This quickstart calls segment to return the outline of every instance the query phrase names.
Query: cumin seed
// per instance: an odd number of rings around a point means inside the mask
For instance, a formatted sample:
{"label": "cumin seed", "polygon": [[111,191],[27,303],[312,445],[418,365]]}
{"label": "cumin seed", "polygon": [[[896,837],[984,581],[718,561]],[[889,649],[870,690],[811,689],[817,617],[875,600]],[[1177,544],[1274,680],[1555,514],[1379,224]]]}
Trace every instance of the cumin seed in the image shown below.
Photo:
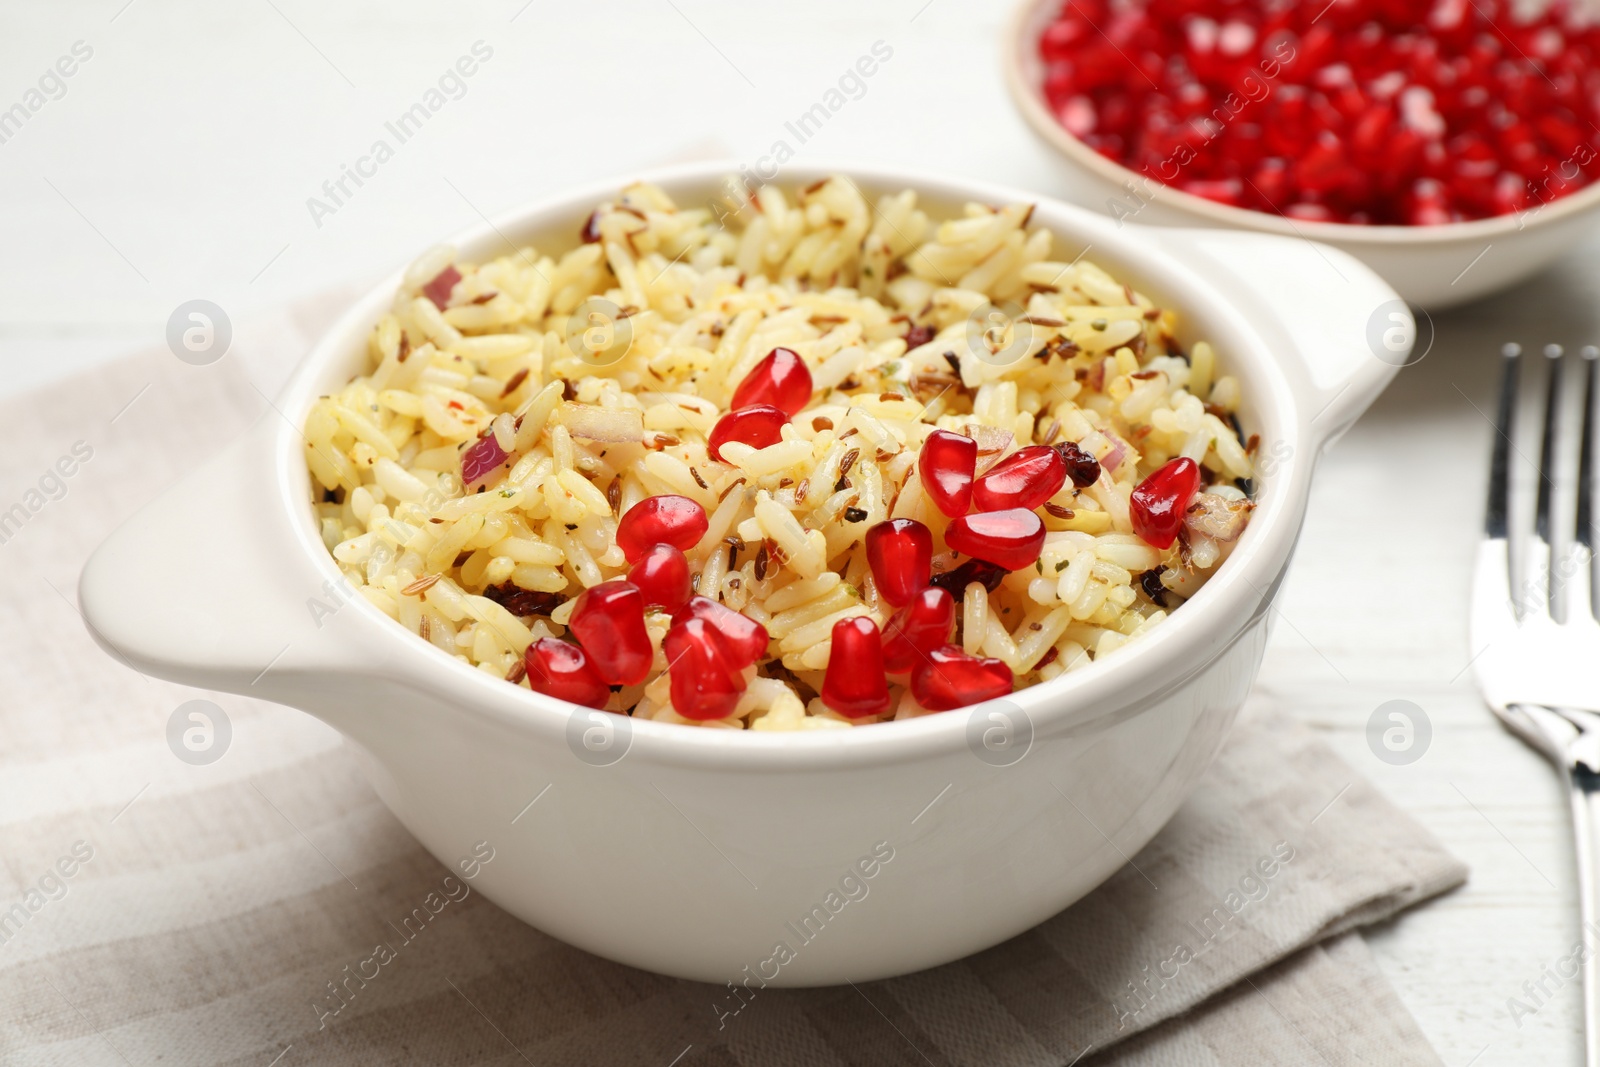
{"label": "cumin seed", "polygon": [[439,581],[441,576],[437,574],[429,574],[418,578],[401,590],[403,596],[418,596]]}

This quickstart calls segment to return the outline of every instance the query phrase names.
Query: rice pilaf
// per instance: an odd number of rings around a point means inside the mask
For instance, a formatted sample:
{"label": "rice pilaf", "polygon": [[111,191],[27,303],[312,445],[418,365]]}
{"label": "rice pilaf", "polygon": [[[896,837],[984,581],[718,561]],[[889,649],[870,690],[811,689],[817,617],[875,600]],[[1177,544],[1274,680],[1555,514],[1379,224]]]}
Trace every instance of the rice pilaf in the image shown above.
{"label": "rice pilaf", "polygon": [[[444,651],[498,677],[561,695],[550,651],[577,657],[572,616],[585,589],[597,600],[638,572],[618,536],[619,520],[647,498],[687,498],[704,514],[683,551],[693,592],[765,627],[766,651],[738,660],[722,716],[675,711],[667,646],[695,628],[656,606],[644,613],[649,663],[642,680],[604,687],[592,704],[658,721],[772,730],[839,727],[927,714],[905,672],[888,672],[884,710],[846,717],[822,699],[836,633],[867,642],[896,615],[867,551],[868,531],[927,527],[933,558],[912,583],[949,592],[955,624],[940,642],[950,662],[991,662],[1019,689],[1085,666],[1141,636],[1197,590],[1227,555],[1249,518],[1253,449],[1233,417],[1241,392],[1204,341],[1179,351],[1174,310],[1160,307],[1030,222],[1030,205],[967,205],[960,218],[931,219],[910,190],[869,202],[851,180],[837,176],[795,193],[764,185],[734,216],[674,204],[659,187],[635,184],[573,226],[577,245],[564,253],[526,248],[476,265],[439,246],[418,259],[368,340],[368,370],[313,406],[304,424],[321,536],[350,584],[384,613]],[[982,520],[931,491],[922,455],[931,435],[942,449],[952,434],[972,441],[976,461],[961,477],[998,487],[1003,472],[1063,463],[1069,473],[1031,513],[1043,536],[1026,566],[1003,569],[946,547],[981,541]],[[762,430],[724,434],[733,395],[773,370],[775,349],[812,388],[802,409],[770,416]],[[1150,496],[1162,480],[1193,471],[1164,545],[1150,534]]]}

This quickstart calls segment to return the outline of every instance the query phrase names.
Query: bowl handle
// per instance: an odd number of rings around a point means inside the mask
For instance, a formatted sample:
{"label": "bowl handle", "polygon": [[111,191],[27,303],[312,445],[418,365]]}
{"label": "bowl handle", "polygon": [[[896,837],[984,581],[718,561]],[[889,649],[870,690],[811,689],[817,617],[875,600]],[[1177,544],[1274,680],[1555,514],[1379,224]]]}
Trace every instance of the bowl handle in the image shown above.
{"label": "bowl handle", "polygon": [[1319,446],[1331,444],[1355,422],[1408,360],[1418,331],[1411,311],[1393,288],[1363,263],[1343,251],[1305,239],[1223,230],[1151,229],[1152,237],[1209,279],[1228,279],[1239,284],[1228,293],[1279,355],[1300,402],[1303,423]]}
{"label": "bowl handle", "polygon": [[329,572],[320,571],[297,542],[316,540],[308,520],[301,529],[275,498],[279,481],[275,476],[277,416],[270,412],[245,435],[137,512],[93,552],[80,577],[79,598],[85,620],[98,643],[135,670],[180,683],[304,706],[328,690],[329,677],[355,657],[359,628],[352,626],[356,612],[341,612],[355,593]]}

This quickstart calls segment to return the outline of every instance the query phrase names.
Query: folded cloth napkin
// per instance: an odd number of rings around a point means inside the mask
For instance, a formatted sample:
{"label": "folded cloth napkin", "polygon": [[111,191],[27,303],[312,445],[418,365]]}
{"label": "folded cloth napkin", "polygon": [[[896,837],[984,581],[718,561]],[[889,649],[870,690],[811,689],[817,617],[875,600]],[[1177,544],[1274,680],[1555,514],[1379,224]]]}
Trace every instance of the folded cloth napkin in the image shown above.
{"label": "folded cloth napkin", "polygon": [[[258,417],[278,418],[267,398],[331,310],[325,305],[238,332],[233,353],[205,368],[153,351],[0,406],[8,446],[0,454],[0,859],[0,1062],[11,1064],[498,1064],[815,1065],[1319,1064],[1419,1065],[1439,1062],[1353,930],[1462,882],[1465,868],[1304,730],[1262,715],[1243,723],[1191,799],[1155,841],[1091,896],[1030,932],[962,962],[897,979],[821,990],[762,990],[730,1012],[730,990],[648,974],[595,958],[521,924],[461,883],[420,931],[394,925],[441,887],[445,873],[380,805],[335,733],[298,711],[213,693],[232,730],[224,758],[198,767],[176,757],[167,735],[173,711],[201,694],[135,674],[93,645],[76,610],[75,581],[86,555],[121,519]],[[356,973],[381,942],[392,956],[372,978]]]}

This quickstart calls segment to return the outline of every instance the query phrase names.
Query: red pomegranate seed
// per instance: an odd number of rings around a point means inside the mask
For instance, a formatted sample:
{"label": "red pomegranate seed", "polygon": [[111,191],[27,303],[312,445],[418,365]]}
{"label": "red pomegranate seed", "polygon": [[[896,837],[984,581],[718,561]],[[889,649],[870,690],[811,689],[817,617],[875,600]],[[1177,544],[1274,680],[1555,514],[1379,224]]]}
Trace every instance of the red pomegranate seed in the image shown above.
{"label": "red pomegranate seed", "polygon": [[1003,459],[976,481],[973,487],[973,503],[981,511],[997,511],[1011,508],[1036,509],[1064,487],[1068,474],[1067,465],[1062,455],[1054,448],[1042,445],[1025,446]]}
{"label": "red pomegranate seed", "polygon": [[1194,461],[1185,456],[1169,462],[1148,476],[1133,490],[1130,500],[1130,516],[1135,533],[1152,546],[1161,549],[1168,549],[1177,537],[1189,502],[1199,488],[1200,470]]}
{"label": "red pomegranate seed", "polygon": [[422,293],[441,310],[447,306],[455,285],[463,277],[454,265],[447,267],[422,287]]}
{"label": "red pomegranate seed", "polygon": [[685,718],[703,721],[724,718],[732,712],[746,686],[742,676],[732,660],[719,632],[711,623],[699,618],[690,618],[672,625],[664,639],[663,647],[669,666],[671,699],[675,710]]}
{"label": "red pomegranate seed", "polygon": [[604,708],[611,694],[610,688],[579,646],[553,638],[543,638],[530,644],[525,654],[526,675],[530,688],[537,692],[573,703],[598,709]]}
{"label": "red pomegranate seed", "polygon": [[890,618],[884,628],[883,645],[884,670],[894,673],[910,670],[936,649],[948,643],[956,617],[955,600],[949,592],[941,587],[931,586],[920,591],[914,599]]}
{"label": "red pomegranate seed", "polygon": [[1042,521],[1034,511],[1015,508],[1006,510],[980,513],[958,517],[951,522],[945,533],[946,544],[952,550],[993,563],[1012,571],[1030,566],[1038,560],[1045,538],[1045,529]]}
{"label": "red pomegranate seed", "polygon": [[664,494],[646,498],[627,511],[619,522],[616,535],[617,544],[623,549],[625,560],[634,564],[655,544],[666,544],[683,551],[691,550],[706,532],[708,521],[702,506],[694,500],[678,495]]}
{"label": "red pomegranate seed", "polygon": [[792,418],[810,402],[813,391],[812,377],[805,363],[797,353],[787,348],[777,347],[761,360],[736,388],[729,406],[737,410],[759,405],[779,408]]}
{"label": "red pomegranate seed", "polygon": [[937,508],[947,516],[954,517],[965,514],[971,503],[977,454],[976,440],[945,430],[934,430],[922,446],[917,464],[922,484]]}
{"label": "red pomegranate seed", "polygon": [[1217,202],[1234,206],[1243,206],[1245,189],[1243,182],[1236,178],[1223,179],[1196,179],[1180,181],[1177,187],[1193,195]]}
{"label": "red pomegranate seed", "polygon": [[1012,692],[1013,676],[1011,669],[1000,659],[972,657],[957,645],[946,645],[932,651],[926,659],[920,661],[912,671],[910,687],[914,697],[922,707],[935,711],[951,710],[1004,696]]}
{"label": "red pomegranate seed", "polygon": [[878,523],[868,530],[865,539],[867,557],[880,596],[892,606],[899,607],[909,603],[918,591],[927,585],[930,578],[933,541],[931,530],[916,520],[901,518]]}
{"label": "red pomegranate seed", "polygon": [[830,655],[820,696],[825,704],[839,714],[851,719],[883,714],[892,706],[883,664],[882,636],[871,618],[858,616],[840,620],[832,627]]}
{"label": "red pomegranate seed", "polygon": [[1431,178],[1423,178],[1416,182],[1407,200],[1406,220],[1409,224],[1422,226],[1446,224],[1454,220],[1450,195],[1443,183]]}
{"label": "red pomegranate seed", "polygon": [[486,479],[505,462],[508,457],[492,432],[480,438],[462,454],[462,477],[464,485],[470,488]]}
{"label": "red pomegranate seed", "polygon": [[731,441],[745,444],[758,449],[768,447],[782,440],[781,428],[789,422],[789,416],[780,408],[765,404],[759,404],[731,411],[722,416],[714,426],[708,441],[708,453],[712,459],[722,462],[720,447]]}
{"label": "red pomegranate seed", "polygon": [[1292,191],[1290,169],[1286,161],[1274,156],[1263,159],[1256,166],[1249,181],[1261,198],[1271,205],[1283,205],[1289,202],[1289,198]]}
{"label": "red pomegranate seed", "polygon": [[570,628],[602,678],[609,684],[631,685],[640,683],[647,677],[652,663],[653,651],[644,620],[644,601],[639,589],[629,582],[615,580],[605,582],[584,591],[578,598],[570,619]]}
{"label": "red pomegranate seed", "polygon": [[766,656],[769,643],[769,636],[764,626],[716,601],[703,596],[695,596],[673,614],[674,625],[696,618],[708,622],[719,631],[736,666],[741,669],[754,663]]}
{"label": "red pomegranate seed", "polygon": [[638,587],[647,607],[657,606],[673,613],[686,604],[692,594],[689,564],[682,551],[669,544],[655,544],[631,567],[627,580]]}

